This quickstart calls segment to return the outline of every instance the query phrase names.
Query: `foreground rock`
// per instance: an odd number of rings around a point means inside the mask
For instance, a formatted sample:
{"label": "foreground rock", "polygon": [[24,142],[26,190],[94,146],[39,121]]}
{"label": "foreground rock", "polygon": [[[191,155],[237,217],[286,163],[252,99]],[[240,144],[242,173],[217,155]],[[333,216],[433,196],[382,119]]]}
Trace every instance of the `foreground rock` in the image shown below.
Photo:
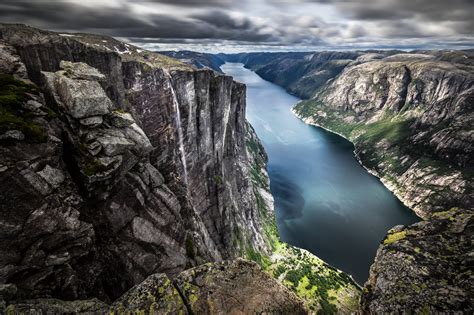
{"label": "foreground rock", "polygon": [[253,313],[306,314],[304,303],[294,294],[264,272],[256,263],[239,259],[231,263],[207,264],[183,272],[175,279],[174,283],[184,298],[192,313],[197,314],[248,314]]}
{"label": "foreground rock", "polygon": [[9,304],[4,311],[10,314],[61,314],[68,313],[91,314],[107,313],[114,314],[132,313],[155,314],[259,314],[263,313],[272,314],[307,314],[304,303],[291,292],[267,274],[254,262],[238,259],[237,260],[218,263],[210,263],[184,271],[173,282],[164,274],[156,274],[149,276],[146,280],[132,288],[110,306],[96,300],[75,301],[71,302],[52,299],[43,299],[19,301]]}

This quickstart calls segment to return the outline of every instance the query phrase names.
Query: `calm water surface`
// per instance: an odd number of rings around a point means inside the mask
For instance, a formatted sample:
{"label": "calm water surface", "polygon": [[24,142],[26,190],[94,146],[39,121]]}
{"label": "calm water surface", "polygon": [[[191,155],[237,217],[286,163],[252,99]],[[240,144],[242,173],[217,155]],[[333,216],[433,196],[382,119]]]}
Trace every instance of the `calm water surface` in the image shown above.
{"label": "calm water surface", "polygon": [[402,204],[378,179],[367,172],[356,160],[353,153],[353,145],[344,138],[320,128],[307,125],[293,115],[290,110],[300,100],[286,93],[284,89],[262,79],[255,73],[244,68],[242,64],[228,63],[222,66],[224,72],[247,85],[247,119],[251,122],[263,144],[269,157],[268,169],[271,182],[271,189],[275,202],[278,230],[283,241],[308,250],[332,265],[350,274],[362,285],[367,279],[369,268],[375,256],[378,245],[390,228],[399,224],[410,224],[418,221],[416,215]]}

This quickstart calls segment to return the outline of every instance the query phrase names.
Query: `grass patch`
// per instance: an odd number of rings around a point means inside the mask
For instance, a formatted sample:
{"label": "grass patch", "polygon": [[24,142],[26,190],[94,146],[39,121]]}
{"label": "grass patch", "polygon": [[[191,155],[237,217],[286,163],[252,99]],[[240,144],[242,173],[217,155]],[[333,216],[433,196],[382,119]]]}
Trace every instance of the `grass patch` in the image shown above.
{"label": "grass patch", "polygon": [[328,265],[318,258],[303,250],[301,250],[281,242],[272,259],[272,263],[270,270],[275,278],[282,278],[282,283],[306,302],[308,308],[315,312],[323,312],[323,314],[333,314],[346,311],[355,311],[358,306],[358,297],[360,293],[359,289],[348,275]]}
{"label": "grass patch", "polygon": [[269,259],[266,255],[262,255],[261,253],[257,251],[251,246],[250,245],[247,249],[246,254],[246,258],[253,261],[257,263],[265,270],[267,270],[271,263]]}
{"label": "grass patch", "polygon": [[0,134],[2,134],[9,130],[20,130],[25,136],[26,142],[39,143],[47,141],[47,132],[41,125],[33,120],[34,117],[31,112],[25,110],[21,107],[29,98],[28,94],[38,94],[38,91],[36,87],[32,85],[16,79],[10,75],[0,74]]}
{"label": "grass patch", "polygon": [[104,172],[108,170],[108,167],[105,166],[96,160],[92,158],[88,158],[84,164],[83,167],[83,171],[86,176],[91,176]]}
{"label": "grass patch", "polygon": [[371,143],[376,143],[384,139],[390,142],[392,145],[399,144],[406,141],[407,138],[412,134],[410,127],[414,120],[401,120],[403,121],[389,119],[383,119],[377,122],[363,126],[359,129],[363,132],[358,140]]}
{"label": "grass patch", "polygon": [[195,258],[195,254],[193,241],[192,237],[191,237],[188,235],[185,240],[185,246],[186,254],[189,258],[193,259]]}
{"label": "grass patch", "polygon": [[400,232],[392,233],[387,235],[387,238],[383,241],[384,245],[388,245],[403,239],[406,238],[406,231],[402,231]]}

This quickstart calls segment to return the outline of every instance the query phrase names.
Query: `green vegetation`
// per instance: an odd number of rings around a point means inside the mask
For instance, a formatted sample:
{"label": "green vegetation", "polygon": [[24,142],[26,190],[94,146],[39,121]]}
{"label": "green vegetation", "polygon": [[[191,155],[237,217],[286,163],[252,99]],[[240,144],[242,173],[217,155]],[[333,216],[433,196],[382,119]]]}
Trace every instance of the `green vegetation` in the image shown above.
{"label": "green vegetation", "polygon": [[409,137],[411,133],[410,126],[413,122],[413,120],[401,120],[393,119],[389,116],[386,118],[378,121],[358,128],[356,128],[362,132],[358,140],[361,141],[373,143],[376,143],[384,139],[390,142],[391,145],[401,144]]}
{"label": "green vegetation", "polygon": [[265,270],[270,266],[270,261],[268,256],[262,254],[254,249],[253,247],[249,246],[247,249],[246,255],[247,259],[251,260],[257,263]]}
{"label": "green vegetation", "polygon": [[326,314],[334,314],[340,312],[349,313],[357,310],[360,293],[360,289],[349,276],[326,264],[321,260],[308,252],[283,243],[279,239],[275,218],[261,194],[262,189],[269,191],[266,175],[263,171],[265,164],[265,154],[261,145],[253,136],[252,131],[247,131],[247,148],[251,158],[250,170],[258,211],[267,243],[272,251],[270,256],[266,253],[261,252],[245,242],[243,237],[239,231],[234,231],[234,244],[239,244],[241,249],[244,248],[243,256],[258,263],[262,268],[305,301],[308,308],[315,312]]}
{"label": "green vegetation", "polygon": [[92,176],[106,171],[109,169],[104,165],[100,163],[100,162],[93,158],[88,158],[83,165],[83,171],[86,176]]}
{"label": "green vegetation", "polygon": [[260,187],[265,188],[268,186],[267,183],[265,175],[261,174],[260,170],[255,167],[257,166],[252,166],[251,170],[250,168],[250,173],[252,181],[257,185]]}
{"label": "green vegetation", "polygon": [[283,243],[280,243],[271,258],[272,263],[269,269],[274,278],[283,278],[282,283],[294,292],[305,301],[310,310],[324,314],[333,314],[344,311],[355,311],[358,306],[358,298],[360,294],[360,290],[351,278],[344,273],[328,265],[318,258],[308,252]]}
{"label": "green vegetation", "polygon": [[221,185],[223,181],[222,182],[222,177],[218,175],[217,174],[214,178],[215,182],[218,187],[221,186]]}
{"label": "green vegetation", "polygon": [[388,245],[403,239],[406,238],[407,233],[405,232],[407,231],[402,231],[400,232],[399,232],[388,234],[386,238],[383,243],[385,244],[383,245]]}
{"label": "green vegetation", "polygon": [[5,107],[12,107],[10,108],[20,107],[28,98],[27,93],[34,94],[38,94],[38,90],[35,86],[16,79],[11,75],[4,74],[0,74],[0,106]]}
{"label": "green vegetation", "polygon": [[34,117],[31,112],[24,110],[21,106],[29,99],[28,94],[37,94],[38,92],[37,88],[32,85],[16,79],[10,75],[0,74],[0,134],[2,134],[9,130],[20,130],[25,136],[25,140],[34,143],[39,143],[47,141],[47,134],[45,129],[38,123],[34,121]]}
{"label": "green vegetation", "polygon": [[189,258],[194,259],[195,257],[195,253],[193,241],[192,237],[189,235],[187,235],[185,241],[185,246],[186,254]]}

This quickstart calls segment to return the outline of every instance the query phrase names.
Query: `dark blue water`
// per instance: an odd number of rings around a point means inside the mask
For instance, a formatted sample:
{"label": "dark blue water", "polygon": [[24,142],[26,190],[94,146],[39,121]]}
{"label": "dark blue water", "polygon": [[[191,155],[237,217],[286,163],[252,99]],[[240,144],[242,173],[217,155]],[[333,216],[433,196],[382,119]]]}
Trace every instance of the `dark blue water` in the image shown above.
{"label": "dark blue water", "polygon": [[286,93],[284,89],[262,79],[255,73],[244,68],[242,64],[228,63],[221,67],[224,72],[247,85],[247,118],[254,127],[266,150],[269,157],[268,169],[271,182],[271,189],[275,202],[278,230],[283,241],[308,250],[332,265],[350,274],[361,284],[365,282],[379,244],[391,227],[400,224],[406,225],[418,221],[417,216],[400,202],[380,181],[365,170],[354,157],[352,143],[337,135],[317,127],[306,125],[291,113],[291,108],[300,100]]}

